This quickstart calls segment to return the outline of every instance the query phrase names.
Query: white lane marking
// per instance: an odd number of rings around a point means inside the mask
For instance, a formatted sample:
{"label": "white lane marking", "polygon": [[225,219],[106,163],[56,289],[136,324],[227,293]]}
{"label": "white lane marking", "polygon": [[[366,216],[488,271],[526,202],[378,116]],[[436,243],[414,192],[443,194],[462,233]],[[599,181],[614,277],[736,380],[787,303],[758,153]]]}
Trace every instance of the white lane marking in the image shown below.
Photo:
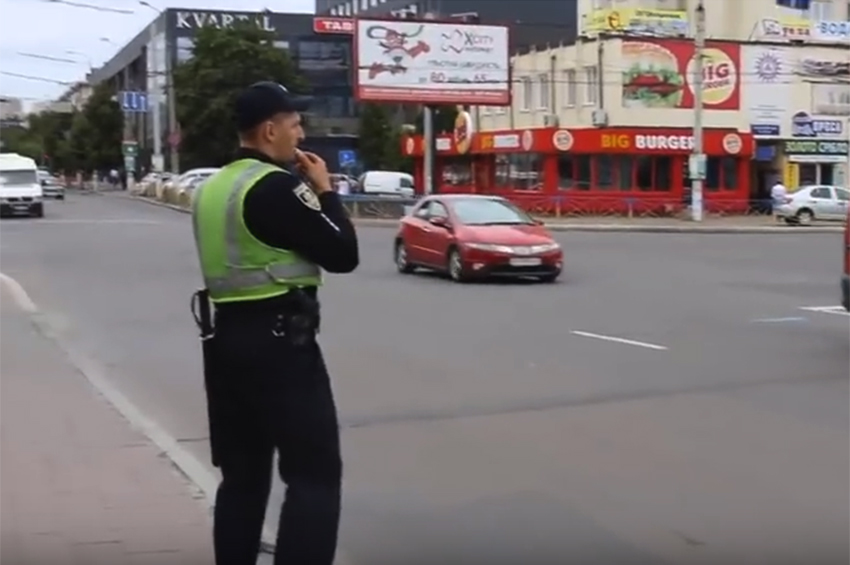
{"label": "white lane marking", "polygon": [[0,273],[0,282],[5,284],[16,304],[23,310],[29,314],[33,314],[38,312],[38,308],[32,300],[24,288],[14,279],[6,274]]}
{"label": "white lane marking", "polygon": [[768,318],[754,319],[750,321],[753,323],[773,323],[796,322],[803,322],[808,321],[808,318],[800,316],[795,317],[788,317]]}
{"label": "white lane marking", "polygon": [[[5,284],[17,305],[31,316],[35,324],[43,334],[54,341],[66,354],[77,369],[89,382],[132,426],[143,434],[153,443],[180,469],[182,473],[204,493],[209,506],[213,508],[219,480],[216,474],[191,453],[182,447],[177,440],[154,420],[146,415],[127,397],[112,385],[94,360],[67,344],[48,323],[21,284],[8,275],[0,273],[0,283]],[[276,532],[264,524],[262,541],[274,548]]]}
{"label": "white lane marking", "polygon": [[822,306],[804,307],[800,307],[801,310],[814,312],[827,314],[831,314],[845,316],[850,316],[850,312],[847,312],[842,306],[838,305],[839,306]]}
{"label": "white lane marking", "polygon": [[7,223],[2,223],[3,227],[18,226],[25,226],[31,223],[35,223],[40,225],[45,224],[50,224],[73,225],[77,224],[86,225],[111,224],[130,225],[158,225],[163,223],[160,221],[152,220],[130,219],[36,219],[29,221],[18,221]]}
{"label": "white lane marking", "polygon": [[585,337],[634,346],[661,351],[669,349],[665,346],[644,342],[623,338],[582,331],[574,330],[571,333],[575,335]]}

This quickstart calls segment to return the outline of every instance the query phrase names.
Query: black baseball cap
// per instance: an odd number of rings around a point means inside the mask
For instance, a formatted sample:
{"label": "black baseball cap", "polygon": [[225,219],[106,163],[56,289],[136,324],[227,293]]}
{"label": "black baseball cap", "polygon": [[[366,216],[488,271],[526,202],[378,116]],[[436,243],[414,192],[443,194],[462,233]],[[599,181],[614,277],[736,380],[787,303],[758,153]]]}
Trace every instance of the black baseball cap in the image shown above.
{"label": "black baseball cap", "polygon": [[261,81],[253,84],[241,92],[236,99],[235,108],[235,116],[237,128],[240,132],[248,131],[279,113],[307,112],[311,102],[311,97],[295,95],[282,85],[272,81]]}

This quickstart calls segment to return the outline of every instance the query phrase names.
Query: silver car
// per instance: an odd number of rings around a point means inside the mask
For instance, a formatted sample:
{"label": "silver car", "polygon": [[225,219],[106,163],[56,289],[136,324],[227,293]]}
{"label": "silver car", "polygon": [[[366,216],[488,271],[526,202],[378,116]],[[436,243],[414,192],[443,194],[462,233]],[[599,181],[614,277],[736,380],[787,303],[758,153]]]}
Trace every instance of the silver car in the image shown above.
{"label": "silver car", "polygon": [[790,224],[809,224],[814,220],[837,221],[844,221],[847,217],[850,204],[850,189],[827,185],[808,185],[801,188],[787,196],[784,203],[778,205],[774,210],[775,217],[783,219]]}

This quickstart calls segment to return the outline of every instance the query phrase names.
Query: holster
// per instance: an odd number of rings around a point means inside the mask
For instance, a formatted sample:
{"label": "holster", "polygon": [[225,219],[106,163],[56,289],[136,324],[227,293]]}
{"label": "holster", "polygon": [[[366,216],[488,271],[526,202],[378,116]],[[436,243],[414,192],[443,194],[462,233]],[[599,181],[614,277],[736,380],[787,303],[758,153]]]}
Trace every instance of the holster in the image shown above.
{"label": "holster", "polygon": [[285,339],[293,346],[300,347],[312,343],[320,329],[320,306],[318,302],[299,289],[295,289],[289,293],[286,310],[277,316],[273,330],[275,336]]}

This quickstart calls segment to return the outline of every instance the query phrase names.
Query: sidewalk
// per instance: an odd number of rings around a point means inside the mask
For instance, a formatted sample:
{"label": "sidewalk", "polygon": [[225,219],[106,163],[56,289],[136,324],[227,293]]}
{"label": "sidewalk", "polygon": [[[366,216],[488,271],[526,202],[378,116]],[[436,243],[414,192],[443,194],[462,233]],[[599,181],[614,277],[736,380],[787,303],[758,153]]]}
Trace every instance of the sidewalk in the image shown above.
{"label": "sidewalk", "polygon": [[211,519],[203,501],[152,444],[115,411],[70,364],[54,341],[42,336],[2,288],[0,358],[0,506],[0,541],[3,563],[28,565],[70,563],[90,565],[212,565]]}

